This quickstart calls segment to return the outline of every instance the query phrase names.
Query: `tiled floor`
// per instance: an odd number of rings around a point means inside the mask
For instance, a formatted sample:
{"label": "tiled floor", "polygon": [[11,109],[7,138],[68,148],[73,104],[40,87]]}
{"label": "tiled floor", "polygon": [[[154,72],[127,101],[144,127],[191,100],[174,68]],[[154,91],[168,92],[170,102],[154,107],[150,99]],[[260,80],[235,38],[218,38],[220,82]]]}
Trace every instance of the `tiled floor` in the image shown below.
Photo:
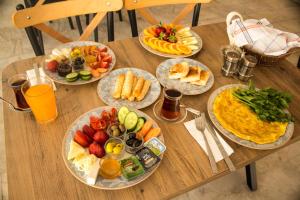
{"label": "tiled floor", "polygon": [[[232,174],[175,198],[173,200],[183,200],[188,199],[192,200],[203,199],[252,199],[283,200],[300,200],[300,151],[299,142],[284,149],[257,162],[258,190],[255,192],[250,192],[245,183],[245,179],[244,170],[242,169]],[[234,10],[239,12],[246,18],[261,18],[265,17],[270,20],[275,27],[288,31],[300,34],[300,5],[291,0],[254,0],[250,1],[242,0],[214,0],[212,3],[202,6],[200,21],[200,25],[224,21],[227,13]],[[22,1],[14,0],[0,0],[0,69],[10,63],[20,59],[34,56],[33,52],[29,43],[23,30],[18,30],[12,26],[11,19],[11,14],[15,9],[15,5]],[[7,189],[4,136],[4,132],[2,110],[2,105],[0,105],[0,195],[2,200],[7,199]],[[117,40],[131,36],[129,26],[128,19],[124,10],[123,13],[124,21],[120,23],[115,15],[115,35]],[[167,7],[151,9],[162,21],[169,21],[182,6],[170,6]],[[52,24],[56,29],[75,39],[79,37],[77,30],[70,30],[66,20],[60,20]],[[45,41],[46,51],[48,52],[59,43],[45,36]],[[106,27],[105,22],[101,24],[99,33],[101,41],[105,42],[107,38],[105,30]],[[138,17],[138,22],[140,30],[148,24]],[[290,61],[295,64],[300,54],[288,57]],[[190,17],[184,23],[186,24],[190,22]]]}

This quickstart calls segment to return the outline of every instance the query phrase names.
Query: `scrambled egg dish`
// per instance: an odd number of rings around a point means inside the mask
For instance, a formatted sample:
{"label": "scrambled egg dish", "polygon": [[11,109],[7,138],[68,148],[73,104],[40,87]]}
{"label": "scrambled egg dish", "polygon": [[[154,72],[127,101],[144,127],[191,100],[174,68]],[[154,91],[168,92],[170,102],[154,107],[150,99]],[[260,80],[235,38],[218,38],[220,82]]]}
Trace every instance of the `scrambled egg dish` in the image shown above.
{"label": "scrambled egg dish", "polygon": [[258,144],[262,144],[271,143],[277,140],[280,136],[284,135],[288,123],[274,122],[267,122],[260,120],[254,112],[246,105],[241,102],[232,94],[235,89],[226,89],[216,97],[213,107],[213,111],[217,119],[222,126],[233,134],[240,138],[254,142]]}

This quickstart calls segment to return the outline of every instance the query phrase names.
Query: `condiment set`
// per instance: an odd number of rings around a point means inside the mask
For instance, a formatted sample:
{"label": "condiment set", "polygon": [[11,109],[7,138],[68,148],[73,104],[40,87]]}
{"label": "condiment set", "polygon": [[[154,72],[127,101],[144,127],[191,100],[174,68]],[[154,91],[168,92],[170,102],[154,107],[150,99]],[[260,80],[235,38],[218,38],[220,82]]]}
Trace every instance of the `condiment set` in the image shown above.
{"label": "condiment set", "polygon": [[228,77],[232,77],[236,76],[239,80],[244,81],[248,81],[253,75],[253,70],[257,63],[257,58],[251,55],[245,55],[245,53],[239,48],[235,46],[227,46],[222,49],[222,53],[224,60],[224,64],[222,67],[221,71],[223,75]]}

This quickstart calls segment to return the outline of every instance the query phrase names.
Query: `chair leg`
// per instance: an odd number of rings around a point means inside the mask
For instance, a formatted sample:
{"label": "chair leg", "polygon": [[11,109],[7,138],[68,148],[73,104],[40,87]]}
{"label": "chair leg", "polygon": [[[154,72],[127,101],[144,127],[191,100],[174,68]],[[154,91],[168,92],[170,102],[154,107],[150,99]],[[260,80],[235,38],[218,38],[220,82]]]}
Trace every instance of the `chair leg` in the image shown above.
{"label": "chair leg", "polygon": [[246,173],[247,184],[250,190],[253,191],[257,190],[257,184],[256,171],[256,167],[255,162],[254,162],[250,164],[245,167]]}
{"label": "chair leg", "polygon": [[68,20],[70,28],[73,30],[75,29],[73,22],[71,17],[68,17]]}
{"label": "chair leg", "polygon": [[297,67],[300,69],[300,55],[298,59]]}
{"label": "chair leg", "polygon": [[83,31],[81,24],[80,17],[79,16],[75,16],[76,22],[78,29],[80,35],[82,35]]}
{"label": "chair leg", "polygon": [[197,26],[198,24],[199,18],[201,7],[201,3],[197,3],[194,8],[193,16],[192,21],[192,26]]}
{"label": "chair leg", "polygon": [[131,27],[132,35],[132,37],[137,37],[138,35],[137,22],[136,17],[135,10],[128,10],[128,14]]}
{"label": "chair leg", "polygon": [[90,22],[89,18],[89,14],[85,14],[86,24],[86,26],[88,26]]}
{"label": "chair leg", "polygon": [[117,11],[119,17],[119,21],[123,21],[122,12],[122,10],[118,10],[120,11]]}
{"label": "chair leg", "polygon": [[108,12],[107,15],[107,26],[108,38],[108,42],[114,41],[114,13],[112,12]]}
{"label": "chair leg", "polygon": [[[40,44],[38,40],[37,36],[35,32],[36,32],[33,27],[26,27],[25,30],[28,38],[30,42],[36,56],[44,55],[44,53],[39,44]],[[20,4],[19,3],[16,7],[16,10],[21,10],[25,8],[24,5]]]}
{"label": "chair leg", "polygon": [[[99,42],[98,33],[98,26],[96,26],[94,30],[94,40],[97,42]],[[94,16],[92,17],[95,17],[96,13],[92,15]]]}

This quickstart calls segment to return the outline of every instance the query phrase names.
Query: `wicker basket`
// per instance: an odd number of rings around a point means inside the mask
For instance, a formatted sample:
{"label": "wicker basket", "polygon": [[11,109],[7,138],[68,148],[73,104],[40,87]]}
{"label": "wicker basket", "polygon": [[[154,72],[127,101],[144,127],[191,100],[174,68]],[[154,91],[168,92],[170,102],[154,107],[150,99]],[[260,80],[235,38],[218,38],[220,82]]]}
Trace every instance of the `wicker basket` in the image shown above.
{"label": "wicker basket", "polygon": [[[274,56],[266,55],[249,48],[246,46],[244,47],[242,47],[242,48],[245,53],[245,54],[249,54],[254,56],[257,58],[258,62],[258,64],[266,66],[272,66],[278,64],[279,62],[280,61],[284,59],[290,55],[297,52],[300,52],[300,48],[298,47],[293,48],[291,49],[286,53],[279,56]],[[232,19],[236,17],[240,18],[243,22],[243,18],[239,13],[235,12],[232,12],[228,14],[226,19],[227,27],[227,32],[230,43],[230,45],[234,45],[234,41],[232,37],[229,33],[229,28],[228,28],[231,23]]]}

